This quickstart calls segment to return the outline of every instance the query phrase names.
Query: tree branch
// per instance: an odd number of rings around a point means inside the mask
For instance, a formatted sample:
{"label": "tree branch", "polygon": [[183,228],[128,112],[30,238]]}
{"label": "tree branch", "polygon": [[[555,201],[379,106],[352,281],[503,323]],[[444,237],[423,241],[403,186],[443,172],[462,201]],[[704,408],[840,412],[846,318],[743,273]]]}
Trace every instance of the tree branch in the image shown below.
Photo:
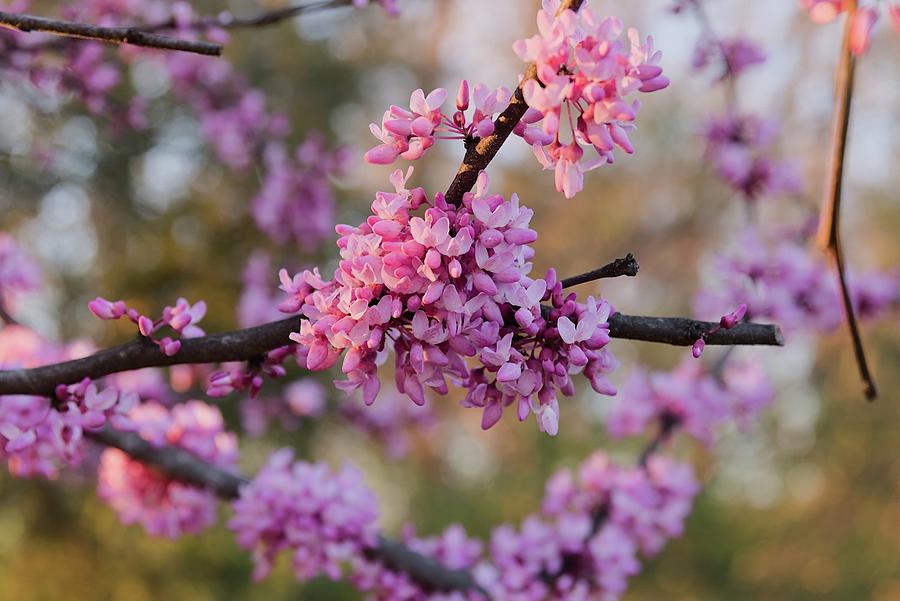
{"label": "tree branch", "polygon": [[623,276],[634,277],[638,274],[639,264],[632,254],[628,253],[625,257],[617,259],[610,263],[598,269],[561,280],[563,289],[604,278],[613,278]]}
{"label": "tree branch", "polygon": [[[352,0],[318,0],[309,3],[292,5],[263,12],[253,16],[245,17],[237,17],[227,11],[215,16],[205,16],[197,18],[183,27],[189,29],[203,29],[210,28],[233,29],[261,27],[272,25],[299,15],[332,8],[352,6]],[[180,28],[174,19],[140,28],[144,31],[159,31]]]}
{"label": "tree branch", "polygon": [[615,313],[609,317],[610,337],[616,338],[668,344],[678,346],[690,346],[705,333],[705,341],[707,345],[757,345],[784,346],[783,336],[778,325],[750,323],[741,323],[730,329],[720,328],[716,331],[709,333],[720,325],[716,322],[706,322],[686,318],[637,316]]}
{"label": "tree branch", "polygon": [[[121,450],[135,460],[155,468],[170,478],[210,490],[224,500],[235,500],[239,495],[241,486],[249,482],[246,478],[206,463],[190,453],[177,447],[156,447],[135,433],[118,431],[108,427],[99,431],[85,433],[95,442]],[[400,542],[379,535],[377,545],[366,552],[368,556],[399,572],[405,573],[428,591],[460,591],[481,590],[468,571],[448,569],[433,559],[412,550]]]}
{"label": "tree branch", "polygon": [[115,373],[150,367],[161,367],[182,364],[211,363],[248,360],[259,357],[271,350],[291,343],[288,334],[299,329],[299,318],[295,316],[260,326],[196,338],[181,340],[182,346],[175,356],[165,356],[158,347],[145,338],[140,337],[122,345],[102,350],[86,357],[37,368],[0,371],[0,394],[28,394],[52,396],[57,385],[75,383],[87,377],[94,379]]}
{"label": "tree branch", "polygon": [[84,39],[116,44],[124,44],[142,47],[176,51],[181,51],[213,56],[222,55],[222,45],[210,42],[181,39],[145,31],[138,27],[121,26],[117,27],[103,27],[35,16],[14,14],[0,11],[0,26],[25,32],[43,32],[65,37]]}
{"label": "tree branch", "polygon": [[843,175],[851,110],[855,70],[855,58],[851,49],[853,19],[857,8],[856,0],[848,0],[841,51],[835,78],[836,92],[831,148],[831,159],[819,226],[818,241],[821,247],[832,255],[837,273],[842,302],[849,329],[855,357],[866,398],[873,401],[877,396],[877,389],[867,361],[858,322],[847,282],[840,231],[840,210],[842,197]]}
{"label": "tree branch", "polygon": [[[139,338],[119,346],[105,349],[87,357],[41,367],[0,371],[0,394],[26,394],[52,396],[57,385],[77,383],[86,377],[94,379],[115,373],[150,367],[249,360],[263,355],[267,352],[290,343],[289,333],[299,330],[297,316],[259,326],[192,339],[183,339],[181,349],[173,356],[166,356],[154,345],[144,338]],[[719,324],[683,318],[633,316],[617,313],[609,317],[610,335],[614,338],[653,342],[690,347],[702,334],[715,328]],[[713,345],[783,345],[784,341],[779,328],[774,325],[743,323],[729,330],[721,329],[707,336],[706,343]]]}
{"label": "tree branch", "polygon": [[[446,193],[446,201],[457,206],[462,202],[462,196],[475,185],[479,172],[486,168],[524,115],[528,108],[523,96],[522,88],[526,81],[537,78],[537,70],[535,64],[530,64],[515,90],[509,103],[494,123],[494,132],[468,149],[460,166]],[[584,0],[563,0],[557,14],[569,9],[577,12]]]}

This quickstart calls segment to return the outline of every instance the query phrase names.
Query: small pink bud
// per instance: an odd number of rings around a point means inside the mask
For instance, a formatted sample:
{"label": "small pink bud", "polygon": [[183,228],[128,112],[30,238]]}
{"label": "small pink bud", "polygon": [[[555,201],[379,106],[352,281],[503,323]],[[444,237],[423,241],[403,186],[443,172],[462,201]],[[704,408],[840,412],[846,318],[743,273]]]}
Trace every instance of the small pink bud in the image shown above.
{"label": "small pink bud", "polygon": [[747,304],[741,304],[736,310],[729,314],[722,316],[720,320],[720,326],[725,329],[730,329],[736,326],[743,319],[747,312]]}
{"label": "small pink bud", "polygon": [[467,80],[462,80],[459,87],[458,93],[456,99],[456,106],[459,111],[465,111],[469,106],[469,86]]}
{"label": "small pink bud", "polygon": [[388,144],[383,144],[370,149],[364,156],[365,161],[371,164],[392,164],[397,158],[398,154],[398,150],[395,146]]}
{"label": "small pink bud", "polygon": [[141,315],[138,319],[138,327],[141,334],[146,337],[150,337],[153,332],[154,328],[153,321],[149,317]]}
{"label": "small pink bud", "polygon": [[692,347],[692,354],[694,358],[700,358],[705,346],[705,342],[702,338],[698,338],[694,343]]}

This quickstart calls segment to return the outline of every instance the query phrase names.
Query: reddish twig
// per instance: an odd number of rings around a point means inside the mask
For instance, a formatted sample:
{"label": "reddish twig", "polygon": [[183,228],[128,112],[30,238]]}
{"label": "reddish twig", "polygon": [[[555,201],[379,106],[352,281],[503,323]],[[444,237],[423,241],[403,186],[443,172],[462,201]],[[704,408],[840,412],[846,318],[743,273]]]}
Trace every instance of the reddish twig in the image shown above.
{"label": "reddish twig", "polygon": [[840,232],[840,211],[842,196],[844,165],[851,110],[855,70],[855,58],[851,49],[852,22],[856,9],[856,0],[849,0],[845,20],[843,38],[835,80],[836,96],[833,123],[830,164],[818,232],[818,244],[832,255],[837,273],[843,307],[847,320],[856,361],[863,384],[865,397],[869,400],[877,398],[877,389],[866,358],[861,335],[847,281]]}

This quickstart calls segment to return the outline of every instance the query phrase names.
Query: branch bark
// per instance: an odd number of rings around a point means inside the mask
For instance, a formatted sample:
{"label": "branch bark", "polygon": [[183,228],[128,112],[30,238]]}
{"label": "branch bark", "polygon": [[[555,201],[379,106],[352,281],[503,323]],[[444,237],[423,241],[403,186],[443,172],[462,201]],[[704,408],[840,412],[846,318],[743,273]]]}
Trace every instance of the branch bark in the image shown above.
{"label": "branch bark", "polygon": [[[537,78],[537,70],[535,65],[531,63],[516,88],[508,105],[494,122],[494,132],[468,149],[458,170],[446,193],[446,200],[453,205],[461,204],[463,195],[475,185],[479,172],[485,169],[495,156],[524,115],[528,108],[523,96],[522,88],[526,81]],[[557,14],[569,9],[576,11],[582,6],[584,0],[563,0]]]}
{"label": "branch bark", "polygon": [[[197,338],[182,340],[182,347],[175,356],[165,356],[157,347],[144,338],[139,338],[119,346],[105,349],[87,357],[35,368],[0,371],[0,394],[26,394],[52,396],[57,385],[77,383],[86,377],[94,379],[115,373],[149,367],[251,360],[262,356],[267,352],[290,343],[289,334],[299,329],[297,316],[255,327]],[[610,335],[614,338],[653,342],[690,347],[702,334],[715,328],[719,324],[680,318],[634,316],[617,313],[609,317]],[[706,343],[713,345],[784,345],[780,329],[774,325],[743,323],[729,330],[722,329],[707,336]]]}
{"label": "branch bark", "polygon": [[[86,433],[94,442],[119,449],[137,461],[152,466],[170,478],[210,490],[223,500],[233,500],[239,496],[241,486],[249,482],[246,478],[206,463],[190,453],[175,447],[156,447],[135,433],[118,431],[107,427],[100,431]],[[367,554],[371,559],[378,560],[396,571],[405,573],[428,591],[462,591],[481,590],[468,571],[448,569],[433,559],[410,549],[402,543],[380,535],[376,546],[368,550]]]}
{"label": "branch bark", "polygon": [[116,44],[122,44],[173,51],[180,51],[212,56],[222,55],[222,45],[210,42],[182,39],[145,31],[138,27],[123,26],[113,27],[98,26],[28,15],[16,14],[0,11],[0,26],[24,32],[44,32],[59,36],[97,41]]}

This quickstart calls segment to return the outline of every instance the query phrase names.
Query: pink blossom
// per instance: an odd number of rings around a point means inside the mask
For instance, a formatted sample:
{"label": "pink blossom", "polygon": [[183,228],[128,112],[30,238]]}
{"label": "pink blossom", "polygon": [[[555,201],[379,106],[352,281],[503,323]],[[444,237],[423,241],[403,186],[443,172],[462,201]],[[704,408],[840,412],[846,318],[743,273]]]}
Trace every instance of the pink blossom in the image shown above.
{"label": "pink blossom", "polygon": [[[459,207],[449,205],[441,193],[430,202],[421,189],[407,190],[406,183],[412,172],[397,171],[390,177],[396,191],[377,193],[371,216],[357,227],[338,225],[341,260],[332,281],[324,283],[316,272],[304,272],[292,278],[282,271],[282,288],[290,295],[283,307],[306,317],[290,338],[300,345],[308,369],[326,369],[343,357],[341,368],[348,378],[335,384],[347,392],[361,388],[365,404],[373,403],[380,387],[377,366],[390,339],[395,355],[395,385],[416,404],[424,405],[426,388],[445,395],[451,382],[469,389],[463,405],[483,410],[482,427],[491,428],[502,416],[504,407],[514,405],[520,421],[535,412],[540,429],[555,435],[558,425],[557,391],[569,397],[576,391],[571,376],[583,372],[597,391],[607,394],[615,392],[604,376],[616,366],[607,349],[609,304],[589,298],[586,304],[577,303],[574,295],[563,298],[561,286],[552,275],[553,289],[548,289],[548,279],[529,278],[535,233],[529,226],[532,212],[519,204],[518,198],[488,193],[488,177],[482,172],[473,191],[465,194]],[[478,356],[483,365],[470,368],[465,359]],[[542,314],[541,300],[551,300],[548,314]]]}
{"label": "pink blossom", "polygon": [[[615,17],[600,18],[588,8],[582,8],[577,14],[569,9],[557,16],[558,3],[548,1],[538,13],[538,34],[530,38],[516,41],[513,47],[522,60],[537,64],[537,78],[524,82],[522,90],[525,100],[534,112],[524,118],[514,131],[532,144],[539,161],[545,169],[554,169],[556,188],[569,199],[582,188],[583,172],[614,161],[613,150],[616,145],[627,153],[634,152],[626,131],[633,128],[639,102],[625,99],[633,92],[653,92],[666,88],[669,82],[658,65],[661,55],[653,49],[652,38],[642,40],[636,30],[628,29],[629,49],[622,38],[624,27]],[[559,139],[560,127],[563,123],[563,106],[569,122],[570,144],[562,145]],[[595,156],[583,160],[583,146],[594,148]]]}
{"label": "pink blossom", "polygon": [[377,517],[376,500],[370,490],[363,485],[361,473],[348,465],[336,473],[324,464],[311,464],[294,460],[292,450],[282,449],[274,454],[249,484],[242,487],[239,499],[233,502],[234,516],[227,522],[241,547],[254,551],[254,578],[259,580],[268,574],[277,555],[284,550],[291,551],[293,571],[299,580],[309,580],[320,574],[337,580],[341,574],[341,564],[360,557],[364,549],[375,543],[374,523]]}
{"label": "pink blossom", "polygon": [[[133,459],[118,449],[106,449],[102,455],[98,475],[98,495],[111,506],[125,524],[139,523],[152,535],[176,538],[184,534],[194,534],[211,526],[216,520],[217,498],[213,492],[170,479],[159,472]],[[198,401],[191,401],[169,410],[153,401],[134,408],[129,415],[141,437],[156,446],[167,445],[181,448],[218,467],[228,470],[235,469],[237,457],[237,442],[235,436],[224,431],[224,422],[217,408]]]}

